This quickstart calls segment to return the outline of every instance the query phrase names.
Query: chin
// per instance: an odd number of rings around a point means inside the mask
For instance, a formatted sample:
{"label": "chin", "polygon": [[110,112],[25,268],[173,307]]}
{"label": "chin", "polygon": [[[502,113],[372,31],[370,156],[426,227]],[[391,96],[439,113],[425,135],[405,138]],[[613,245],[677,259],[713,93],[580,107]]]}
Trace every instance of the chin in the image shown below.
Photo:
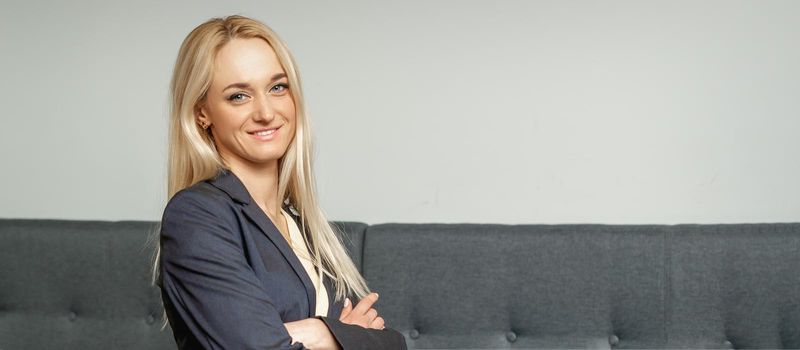
{"label": "chin", "polygon": [[251,162],[258,164],[271,163],[269,162],[278,161],[282,156],[283,158],[284,153],[279,153],[275,152],[277,153],[263,154],[255,155],[248,158]]}
{"label": "chin", "polygon": [[258,164],[264,164],[280,160],[280,156],[276,156],[274,157],[264,157],[250,158],[251,162]]}

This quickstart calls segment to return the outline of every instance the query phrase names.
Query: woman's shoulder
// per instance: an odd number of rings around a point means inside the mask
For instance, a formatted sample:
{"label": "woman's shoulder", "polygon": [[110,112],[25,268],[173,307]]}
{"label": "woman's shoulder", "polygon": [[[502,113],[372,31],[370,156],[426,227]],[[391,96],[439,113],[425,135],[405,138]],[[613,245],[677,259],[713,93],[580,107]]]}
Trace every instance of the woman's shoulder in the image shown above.
{"label": "woman's shoulder", "polygon": [[182,243],[183,248],[179,251],[183,253],[206,249],[215,246],[220,241],[231,241],[235,237],[234,233],[238,227],[237,210],[232,200],[224,192],[205,181],[202,181],[179,191],[170,198],[162,214],[160,236],[165,239]]}
{"label": "woman's shoulder", "polygon": [[175,193],[169,200],[166,205],[164,211],[164,216],[189,210],[203,209],[205,211],[214,212],[218,214],[222,214],[231,212],[233,202],[229,196],[222,190],[212,185],[207,181],[201,181]]}

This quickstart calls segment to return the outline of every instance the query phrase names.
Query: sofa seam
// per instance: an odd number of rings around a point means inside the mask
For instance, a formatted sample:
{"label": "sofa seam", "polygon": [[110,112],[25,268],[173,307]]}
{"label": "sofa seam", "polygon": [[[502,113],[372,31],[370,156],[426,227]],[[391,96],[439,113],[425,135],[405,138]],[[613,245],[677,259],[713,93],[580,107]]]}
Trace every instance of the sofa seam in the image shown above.
{"label": "sofa seam", "polygon": [[672,314],[672,293],[671,254],[671,243],[672,233],[670,227],[664,227],[664,274],[665,282],[664,286],[665,290],[664,295],[664,302],[661,304],[664,309],[663,318],[664,345],[666,346],[670,341],[670,322]]}
{"label": "sofa seam", "polygon": [[365,252],[367,236],[369,229],[372,226],[368,224],[364,227],[359,251],[361,266],[361,274],[364,279],[366,275],[366,269],[365,271],[366,266],[365,261]]}

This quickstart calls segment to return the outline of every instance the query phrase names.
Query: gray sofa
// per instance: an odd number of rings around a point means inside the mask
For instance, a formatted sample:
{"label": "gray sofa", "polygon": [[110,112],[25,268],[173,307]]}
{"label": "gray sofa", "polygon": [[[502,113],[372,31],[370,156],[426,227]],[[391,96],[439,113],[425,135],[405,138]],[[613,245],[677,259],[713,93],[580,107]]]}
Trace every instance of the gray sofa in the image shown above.
{"label": "gray sofa", "polygon": [[[497,349],[558,348],[800,348],[800,223],[782,224],[679,225],[505,225],[483,224],[367,224],[352,222],[339,222],[354,260],[373,289],[382,295],[376,307],[389,326],[405,334],[409,348],[484,348]],[[156,228],[155,222],[118,222],[0,219],[0,349],[175,349],[170,327],[161,330],[161,303],[158,289],[150,285],[149,261],[151,252],[146,248],[146,236]]]}

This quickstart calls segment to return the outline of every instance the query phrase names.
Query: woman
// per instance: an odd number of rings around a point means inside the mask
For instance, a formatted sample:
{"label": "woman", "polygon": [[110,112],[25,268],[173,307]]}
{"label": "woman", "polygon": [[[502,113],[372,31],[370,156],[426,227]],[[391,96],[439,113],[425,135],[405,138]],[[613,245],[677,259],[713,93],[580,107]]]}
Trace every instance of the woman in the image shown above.
{"label": "woman", "polygon": [[[387,327],[372,306],[379,296],[368,291],[368,287],[318,205],[311,166],[311,137],[297,67],[285,45],[270,28],[259,22],[239,15],[212,19],[195,28],[185,39],[179,51],[171,83],[171,117],[168,194],[170,198],[162,218],[155,272],[168,320],[180,349],[305,349],[406,348],[403,335]],[[351,294],[361,300],[354,307],[347,296]]]}

